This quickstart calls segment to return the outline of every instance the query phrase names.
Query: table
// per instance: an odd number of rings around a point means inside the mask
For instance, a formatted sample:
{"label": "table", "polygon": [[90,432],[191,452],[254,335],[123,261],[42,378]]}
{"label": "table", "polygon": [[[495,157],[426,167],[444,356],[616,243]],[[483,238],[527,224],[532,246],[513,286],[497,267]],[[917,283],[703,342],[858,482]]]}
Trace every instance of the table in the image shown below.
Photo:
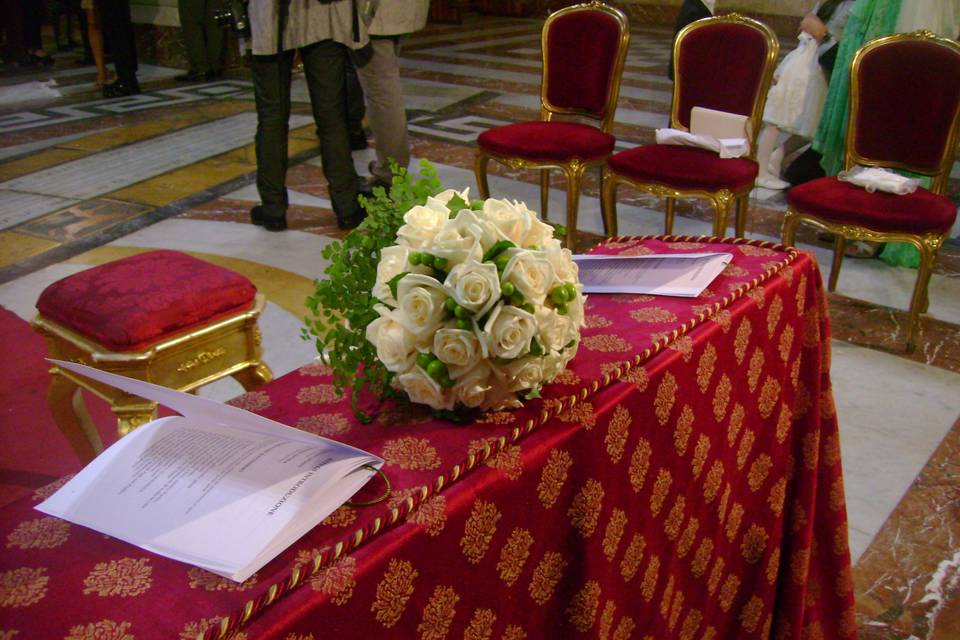
{"label": "table", "polygon": [[470,425],[450,425],[419,409],[387,408],[371,426],[356,425],[346,404],[335,397],[325,366],[312,364],[237,399],[234,403],[277,420],[349,442],[383,456],[395,490],[387,504],[361,508],[342,507],[245,583],[237,584],[30,510],[53,486],[4,510],[0,523],[0,631],[19,630],[22,637],[194,638],[501,638],[507,640],[566,637],[629,638],[853,638],[856,633],[838,434],[829,378],[829,329],[821,279],[812,258],[795,250],[743,239],[671,238],[614,238],[597,251],[620,253],[725,250],[735,255],[728,269],[697,300],[620,294],[590,297],[580,353],[562,377],[519,411],[487,414]]}

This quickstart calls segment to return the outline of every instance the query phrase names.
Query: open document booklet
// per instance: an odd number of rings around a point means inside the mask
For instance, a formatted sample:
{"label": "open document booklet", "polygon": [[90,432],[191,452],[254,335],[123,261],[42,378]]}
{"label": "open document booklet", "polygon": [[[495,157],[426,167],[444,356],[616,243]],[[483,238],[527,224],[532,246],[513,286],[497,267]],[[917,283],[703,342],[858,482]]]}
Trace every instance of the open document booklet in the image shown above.
{"label": "open document booklet", "polygon": [[579,267],[579,277],[584,293],[631,293],[686,297],[696,297],[721,273],[732,260],[733,256],[728,253],[691,253],[687,254],[655,254],[639,256],[626,256],[591,254],[587,255],[575,255],[573,259]]}
{"label": "open document booklet", "polygon": [[164,405],[182,414],[153,421],[131,432],[100,455],[36,509],[126,541],[158,554],[193,565],[236,581],[244,581],[354,495],[385,461],[364,451],[257,416],[242,409],[73,363],[54,361],[60,367]]}

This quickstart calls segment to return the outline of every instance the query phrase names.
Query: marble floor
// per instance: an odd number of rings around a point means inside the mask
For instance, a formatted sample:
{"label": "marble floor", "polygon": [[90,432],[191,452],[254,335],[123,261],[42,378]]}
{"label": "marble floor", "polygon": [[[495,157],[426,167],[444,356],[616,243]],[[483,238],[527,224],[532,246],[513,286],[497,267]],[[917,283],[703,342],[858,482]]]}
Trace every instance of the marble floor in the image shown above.
{"label": "marble floor", "polygon": [[[94,70],[59,59],[54,69],[31,75],[0,74],[0,304],[25,319],[32,317],[37,296],[50,282],[93,265],[158,247],[179,249],[248,275],[269,300],[262,321],[266,361],[279,376],[314,358],[313,346],[299,339],[305,299],[323,269],[322,246],[341,235],[330,208],[302,78],[296,79],[290,137],[290,230],[280,234],[249,225],[248,208],[255,202],[252,93],[248,75],[240,68],[218,82],[176,86],[171,78],[177,70],[147,66],[140,75],[145,94],[117,100],[100,100],[93,85]],[[845,259],[837,291],[830,296],[834,341],[832,373],[840,425],[862,638],[960,638],[960,342],[960,230],[958,226],[943,250],[931,283],[930,308],[919,349],[908,357],[902,352],[903,328],[915,271],[889,266],[877,260]],[[473,186],[473,147],[477,134],[492,126],[538,117],[540,21],[470,16],[464,26],[431,26],[404,43],[402,67],[414,158],[433,161],[447,186]],[[664,27],[635,26],[614,130],[621,149],[652,141],[652,127],[666,125],[671,86],[664,73],[670,34]],[[623,192],[618,209],[621,234],[660,233],[663,217],[655,200]],[[782,193],[759,189],[751,197],[748,236],[776,240],[786,203]],[[491,165],[491,192],[539,203],[537,175]],[[700,204],[679,205],[676,233],[710,233],[710,214]],[[589,177],[580,204],[581,230],[602,232],[595,177]],[[52,80],[60,94],[17,100],[16,85]],[[801,236],[803,248],[814,252],[824,272],[829,269],[830,248],[811,234]],[[202,394],[224,400],[241,391],[231,380],[206,387]],[[559,182],[552,191],[549,218],[560,223],[565,195]],[[960,200],[960,166],[954,165],[948,194]],[[369,148],[353,155],[361,174],[374,154]]]}

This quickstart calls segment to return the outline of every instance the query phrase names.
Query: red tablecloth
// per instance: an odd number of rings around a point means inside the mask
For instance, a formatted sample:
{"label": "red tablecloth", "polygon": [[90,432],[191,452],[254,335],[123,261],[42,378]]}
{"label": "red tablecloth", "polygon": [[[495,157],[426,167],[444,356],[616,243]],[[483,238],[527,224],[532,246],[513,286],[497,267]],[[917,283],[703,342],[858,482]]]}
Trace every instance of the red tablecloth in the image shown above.
{"label": "red tablecloth", "polygon": [[373,425],[356,425],[346,404],[336,399],[323,366],[307,366],[237,400],[237,404],[271,418],[343,440],[382,456],[395,490],[388,503],[366,508],[343,507],[242,585],[38,513],[31,507],[54,487],[0,511],[0,534],[6,543],[0,560],[0,637],[18,630],[17,638],[152,638],[156,637],[319,638],[632,638],[852,638],[856,634],[838,434],[830,387],[828,326],[821,282],[814,262],[806,255],[758,242],[616,238],[598,251],[632,253],[721,250],[735,254],[731,265],[698,300],[627,295],[592,295],[580,352],[562,378],[520,411],[488,414],[466,427],[437,421],[418,409],[384,411]]}

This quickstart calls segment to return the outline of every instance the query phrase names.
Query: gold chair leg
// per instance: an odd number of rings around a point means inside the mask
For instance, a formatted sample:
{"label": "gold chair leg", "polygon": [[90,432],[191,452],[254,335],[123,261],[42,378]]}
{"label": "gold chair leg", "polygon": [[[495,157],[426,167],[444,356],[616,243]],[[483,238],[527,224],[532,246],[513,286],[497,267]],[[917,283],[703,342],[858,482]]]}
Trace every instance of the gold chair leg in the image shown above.
{"label": "gold chair leg", "polygon": [[675,216],[675,206],[676,202],[674,197],[666,197],[666,210],[664,231],[666,235],[672,235]]}
{"label": "gold chair leg", "polygon": [[231,376],[242,385],[245,391],[251,391],[269,382],[274,378],[271,370],[266,364],[261,362],[236,372]]}
{"label": "gold chair leg", "polygon": [[583,166],[575,166],[565,169],[567,184],[567,217],[565,246],[573,251],[576,238],[580,184],[583,172]]}
{"label": "gold chair leg", "polygon": [[540,214],[542,220],[548,220],[548,210],[549,196],[550,180],[549,169],[540,169],[540,200],[541,210]]}
{"label": "gold chair leg", "polygon": [[118,427],[118,435],[123,436],[135,429],[152,420],[156,419],[157,411],[157,404],[152,402],[144,401],[138,398],[138,402],[130,404],[115,405],[111,408],[117,417]]}
{"label": "gold chair leg", "polygon": [[715,210],[714,215],[714,220],[713,235],[717,237],[724,237],[726,232],[728,215],[731,202],[733,196],[729,191],[723,190],[713,195],[711,199]]}
{"label": "gold chair leg", "polygon": [[487,167],[489,159],[488,156],[480,151],[477,151],[475,159],[475,167],[474,167],[480,198],[486,200],[489,196],[489,190],[487,176]]}
{"label": "gold chair leg", "polygon": [[795,242],[796,229],[800,222],[799,218],[792,210],[788,209],[785,215],[782,228],[782,243],[786,246],[793,246]]}
{"label": "gold chair leg", "polygon": [[924,306],[928,301],[928,287],[936,257],[936,248],[932,249],[924,243],[917,243],[920,254],[920,262],[917,279],[911,301],[908,324],[906,352],[911,354],[915,349],[917,339],[920,333],[920,316],[924,311]]}
{"label": "gold chair leg", "polygon": [[828,291],[833,292],[835,291],[842,262],[845,253],[846,239],[838,233],[835,238],[833,259],[828,284]]}
{"label": "gold chair leg", "polygon": [[736,237],[745,237],[746,215],[747,215],[749,199],[749,194],[745,194],[737,198],[736,203],[736,208],[735,231]]}
{"label": "gold chair leg", "polygon": [[71,380],[57,373],[53,373],[47,396],[49,409],[58,428],[64,435],[71,447],[83,463],[90,461],[104,449],[99,434],[92,422],[84,404],[80,387]]}
{"label": "gold chair leg", "polygon": [[601,194],[601,207],[604,220],[604,225],[605,233],[611,237],[618,235],[618,225],[616,207],[616,200],[617,182],[615,178],[607,173],[607,169],[603,169],[603,174],[604,179],[602,183]]}

